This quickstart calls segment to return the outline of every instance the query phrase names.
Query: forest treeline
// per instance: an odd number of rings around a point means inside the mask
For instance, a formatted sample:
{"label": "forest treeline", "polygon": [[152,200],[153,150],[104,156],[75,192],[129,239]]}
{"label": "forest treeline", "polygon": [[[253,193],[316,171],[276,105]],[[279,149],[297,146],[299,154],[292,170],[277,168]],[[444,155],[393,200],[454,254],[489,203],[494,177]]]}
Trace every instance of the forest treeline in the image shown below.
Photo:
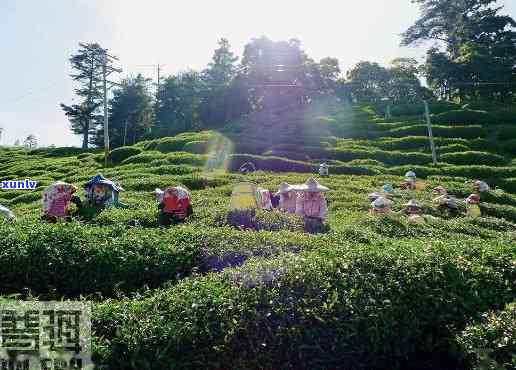
{"label": "forest treeline", "polygon": [[[277,105],[305,104],[322,95],[333,95],[348,103],[372,104],[388,101],[394,104],[415,102],[424,99],[436,99],[453,101],[463,104],[510,104],[515,101],[516,71],[516,22],[510,17],[503,14],[503,8],[496,5],[496,0],[411,0],[420,6],[420,18],[401,35],[401,45],[408,46],[425,43],[429,46],[424,63],[420,64],[413,58],[396,58],[387,67],[371,61],[362,61],[347,71],[340,71],[338,58],[328,57],[316,61],[305,52],[299,40],[273,41],[264,36],[249,41],[240,58],[233,53],[228,39],[220,39],[209,64],[203,71],[190,70],[164,77],[158,87],[141,75],[124,77],[114,89],[108,105],[111,148],[133,144],[144,139],[175,135],[182,132],[218,128],[268,104]],[[102,73],[105,50],[97,43],[82,44],[70,59],[73,71],[71,77],[77,84],[75,104],[61,104],[74,133],[83,137],[83,146],[103,144],[103,94]],[[426,79],[426,87],[421,84],[421,79]]]}

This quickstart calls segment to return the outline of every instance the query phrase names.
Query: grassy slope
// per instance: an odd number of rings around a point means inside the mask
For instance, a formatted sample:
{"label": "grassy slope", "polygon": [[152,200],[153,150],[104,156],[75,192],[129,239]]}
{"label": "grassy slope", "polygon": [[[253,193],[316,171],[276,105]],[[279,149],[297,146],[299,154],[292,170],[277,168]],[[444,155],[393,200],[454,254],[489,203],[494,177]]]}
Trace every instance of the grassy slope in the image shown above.
{"label": "grassy slope", "polygon": [[[40,182],[35,192],[0,191],[0,203],[11,207],[21,219],[17,226],[2,225],[4,260],[15,267],[1,272],[1,293],[20,293],[24,287],[49,298],[74,297],[84,294],[98,301],[96,325],[98,358],[114,367],[121,350],[141,359],[151,355],[138,351],[165,346],[168,356],[176,356],[181,367],[194,368],[200,364],[166,347],[164,342],[150,344],[141,338],[157,336],[158,332],[124,317],[141,317],[151,311],[151,320],[185,305],[204,304],[206,288],[210,291],[209,299],[231,299],[245,307],[239,317],[241,330],[252,330],[245,317],[255,305],[248,301],[247,292],[256,290],[256,284],[248,288],[226,274],[245,274],[274,265],[274,270],[286,270],[284,284],[288,285],[290,273],[312,259],[321,270],[321,277],[305,277],[324,284],[335,284],[342,278],[331,278],[335,264],[354,265],[364,251],[378,254],[372,259],[406,260],[416,259],[404,267],[418,269],[413,263],[419,259],[432,266],[442,257],[478,263],[494,252],[499,260],[513,261],[516,236],[516,170],[513,159],[496,140],[499,127],[466,126],[462,128],[443,125],[436,130],[440,155],[457,154],[436,169],[429,165],[429,150],[416,118],[398,122],[387,122],[374,118],[366,109],[323,106],[306,112],[276,117],[274,122],[295,119],[302,134],[276,133],[277,140],[267,141],[272,133],[246,126],[260,124],[260,119],[249,119],[238,126],[227,127],[223,133],[240,153],[283,155],[302,162],[308,171],[321,160],[328,160],[334,168],[367,170],[375,176],[335,175],[321,181],[333,190],[328,194],[330,234],[313,236],[286,231],[277,233],[250,233],[217,226],[217,216],[228,207],[232,184],[250,179],[269,189],[276,189],[280,182],[302,183],[309,175],[301,173],[260,172],[245,177],[236,173],[208,172],[205,168],[207,157],[201,154],[223,140],[213,133],[188,134],[139,144],[136,151],[120,154],[117,165],[103,169],[101,154],[62,149],[32,151],[6,149],[0,150],[0,179],[35,179]],[[498,186],[485,199],[482,208],[487,217],[476,220],[464,218],[442,220],[423,226],[414,226],[397,216],[378,220],[367,215],[366,195],[387,182],[398,184],[401,174],[413,165],[426,182],[426,190],[414,194],[401,191],[394,208],[399,211],[401,204],[413,197],[424,203],[426,212],[433,214],[431,189],[440,182],[458,197],[466,197],[470,190],[464,181],[480,178]],[[135,209],[106,211],[90,221],[72,225],[38,225],[40,191],[53,181],[64,180],[80,186],[98,171],[122,184],[126,190],[120,198],[126,203],[137,205]],[[159,335],[205,359],[205,366],[222,366],[209,353],[216,345],[221,358],[236,367],[278,366],[269,362],[275,355],[284,367],[302,365],[299,355],[281,346],[247,353],[230,341],[239,339],[238,329],[225,326],[203,335],[180,326],[186,324],[165,318],[171,327]],[[164,231],[157,229],[155,202],[150,193],[154,188],[183,183],[192,190],[195,215],[183,226]],[[480,311],[498,308],[514,299],[514,291],[507,290],[503,295],[477,302],[469,309],[456,313],[461,320],[453,334]],[[379,366],[385,360],[402,367],[408,365],[378,346],[372,362],[357,354],[350,355],[349,366]],[[105,297],[128,296],[147,287],[155,288],[169,284],[169,288],[141,293],[148,298],[103,301]],[[235,271],[198,276],[213,268],[215,258],[218,267],[245,264]],[[339,356],[354,345],[326,351],[314,350],[314,356]],[[399,355],[405,361],[427,350],[409,347],[406,352]],[[270,169],[279,171],[289,160],[284,157],[270,161]],[[295,338],[285,334],[285,343],[313,343],[312,339]],[[359,312],[345,314],[332,308],[335,319],[359,317]],[[394,340],[388,333],[392,328],[377,336],[382,344]],[[151,303],[160,297],[170,306],[159,309]],[[414,328],[407,331],[406,338],[422,338]],[[314,362],[313,367],[333,367],[331,362]],[[265,285],[265,294],[272,294],[278,287]],[[110,325],[122,327],[121,334],[115,335]],[[514,273],[514,265],[508,264],[503,273]],[[31,272],[24,275],[16,272],[17,267]],[[470,250],[477,250],[482,259],[473,256]],[[141,227],[128,227],[135,219]],[[321,130],[306,129],[316,123]],[[305,152],[300,149],[302,145],[311,147]],[[205,317],[201,326],[213,319]],[[212,341],[201,338],[213,334]],[[265,158],[255,157],[259,165]],[[217,312],[227,318],[228,311]],[[442,325],[430,320],[430,326]],[[382,249],[390,252],[382,257]]]}

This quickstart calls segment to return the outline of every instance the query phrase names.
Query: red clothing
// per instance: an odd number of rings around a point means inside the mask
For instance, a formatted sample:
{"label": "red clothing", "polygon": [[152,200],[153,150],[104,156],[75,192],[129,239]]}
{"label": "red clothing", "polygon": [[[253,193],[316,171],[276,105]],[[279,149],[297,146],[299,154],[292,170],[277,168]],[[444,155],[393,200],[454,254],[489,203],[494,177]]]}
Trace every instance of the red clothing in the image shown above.
{"label": "red clothing", "polygon": [[163,205],[163,213],[176,214],[182,218],[186,218],[187,212],[189,205],[189,199],[187,198],[180,199],[176,196],[165,196],[162,203]]}

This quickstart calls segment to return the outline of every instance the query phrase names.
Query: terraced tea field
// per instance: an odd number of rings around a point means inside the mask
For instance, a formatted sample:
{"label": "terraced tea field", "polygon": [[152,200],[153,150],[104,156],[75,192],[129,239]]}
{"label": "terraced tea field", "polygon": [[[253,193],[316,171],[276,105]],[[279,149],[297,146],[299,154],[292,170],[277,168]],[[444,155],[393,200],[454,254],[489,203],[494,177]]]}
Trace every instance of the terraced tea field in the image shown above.
{"label": "terraced tea field", "polygon": [[[0,223],[0,294],[31,299],[57,300],[66,299],[93,301],[93,324],[94,361],[99,369],[438,369],[472,368],[488,360],[494,366],[515,365],[516,239],[516,173],[514,124],[445,121],[434,126],[440,164],[433,166],[424,124],[419,115],[383,120],[369,107],[313,106],[305,111],[280,113],[272,117],[253,115],[218,132],[187,133],[114,150],[110,155],[111,167],[103,168],[103,154],[96,150],[85,151],[75,148],[22,149],[6,148],[0,149],[0,179],[30,179],[39,181],[36,191],[0,190],[0,203],[12,209],[18,217],[16,224]],[[263,211],[258,214],[264,231],[241,231],[224,224],[233,185],[241,181],[251,181],[275,191],[281,182],[302,183],[312,175],[328,188],[328,233],[305,234],[294,220]],[[42,188],[59,179],[79,186],[99,172],[123,185],[122,201],[132,206],[128,209],[108,209],[92,218],[52,225],[39,221]],[[417,199],[435,221],[414,225],[398,213],[382,217],[369,216],[367,194],[378,190],[385,183],[399,184],[407,170],[414,170],[426,186],[421,192],[398,191],[394,211],[410,199]],[[468,180],[484,179],[493,189],[481,199],[482,218],[441,217],[432,203],[432,189],[439,184],[461,199],[473,192]],[[181,184],[191,189],[194,214],[185,224],[165,229],[157,227],[157,205],[151,193],[155,188]],[[234,170],[251,159],[260,171],[245,176]],[[319,178],[314,172],[322,160],[330,165],[330,178]]]}

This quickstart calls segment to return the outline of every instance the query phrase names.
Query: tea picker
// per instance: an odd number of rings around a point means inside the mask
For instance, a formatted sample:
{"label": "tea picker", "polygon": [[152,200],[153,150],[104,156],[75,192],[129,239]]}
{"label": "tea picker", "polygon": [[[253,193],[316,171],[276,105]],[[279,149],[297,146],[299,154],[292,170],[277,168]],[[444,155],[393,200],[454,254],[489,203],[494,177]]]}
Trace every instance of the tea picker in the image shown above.
{"label": "tea picker", "polygon": [[70,203],[77,190],[76,186],[60,181],[59,181],[44,189],[42,196],[42,206],[43,212],[42,219],[52,223],[54,223],[62,219],[70,220],[69,209]]}
{"label": "tea picker", "polygon": [[418,223],[422,223],[425,221],[423,217],[422,216],[423,211],[421,206],[413,199],[411,199],[411,200],[403,205],[402,213],[409,217],[408,218],[410,222]]}
{"label": "tea picker", "polygon": [[113,207],[120,208],[126,208],[127,206],[119,201],[119,193],[124,190],[121,186],[108,179],[104,178],[100,173],[87,182],[84,186],[86,193],[86,202],[90,207],[101,208]]}
{"label": "tea picker", "polygon": [[296,209],[295,213],[305,221],[305,229],[310,232],[322,229],[327,213],[327,202],[324,193],[329,191],[330,189],[318,183],[314,178],[310,178],[302,185],[296,186],[296,190],[298,194],[296,201]]}
{"label": "tea picker", "polygon": [[329,176],[329,169],[327,164],[325,163],[321,163],[319,167],[319,175],[325,177]]}
{"label": "tea picker", "polygon": [[401,183],[401,187],[406,190],[416,190],[416,182],[417,180],[415,172],[411,171],[408,171],[405,175],[405,180]]}
{"label": "tea picker", "polygon": [[251,162],[247,162],[240,166],[239,171],[242,174],[246,174],[251,173],[256,171],[256,166]]}
{"label": "tea picker", "polygon": [[158,206],[159,211],[158,216],[158,221],[161,226],[168,226],[186,221],[186,218],[193,214],[193,208],[190,201],[190,194],[187,189],[179,186],[174,187],[170,187],[164,190],[157,188],[154,193],[159,203]]}
{"label": "tea picker", "polygon": [[11,210],[4,206],[0,205],[0,220],[3,219],[10,221],[14,221],[16,220],[16,216],[15,215]]}
{"label": "tea picker", "polygon": [[442,213],[446,213],[449,215],[454,215],[458,214],[459,210],[456,199],[448,194],[445,188],[441,186],[439,186],[434,189],[434,193],[438,194],[439,196],[433,199],[433,203],[437,203],[437,209]]}
{"label": "tea picker", "polygon": [[378,197],[378,198],[374,200],[371,204],[371,206],[370,213],[374,215],[379,215],[388,213],[391,211],[392,201],[386,198],[382,197]]}
{"label": "tea picker", "polygon": [[297,194],[294,187],[287,183],[283,181],[280,185],[277,193],[276,194],[279,198],[279,210],[287,212],[293,214],[296,212],[296,204]]}
{"label": "tea picker", "polygon": [[474,193],[467,197],[465,201],[466,205],[466,215],[470,217],[480,217],[481,215],[481,211],[479,205],[480,200],[480,196],[478,194]]}

